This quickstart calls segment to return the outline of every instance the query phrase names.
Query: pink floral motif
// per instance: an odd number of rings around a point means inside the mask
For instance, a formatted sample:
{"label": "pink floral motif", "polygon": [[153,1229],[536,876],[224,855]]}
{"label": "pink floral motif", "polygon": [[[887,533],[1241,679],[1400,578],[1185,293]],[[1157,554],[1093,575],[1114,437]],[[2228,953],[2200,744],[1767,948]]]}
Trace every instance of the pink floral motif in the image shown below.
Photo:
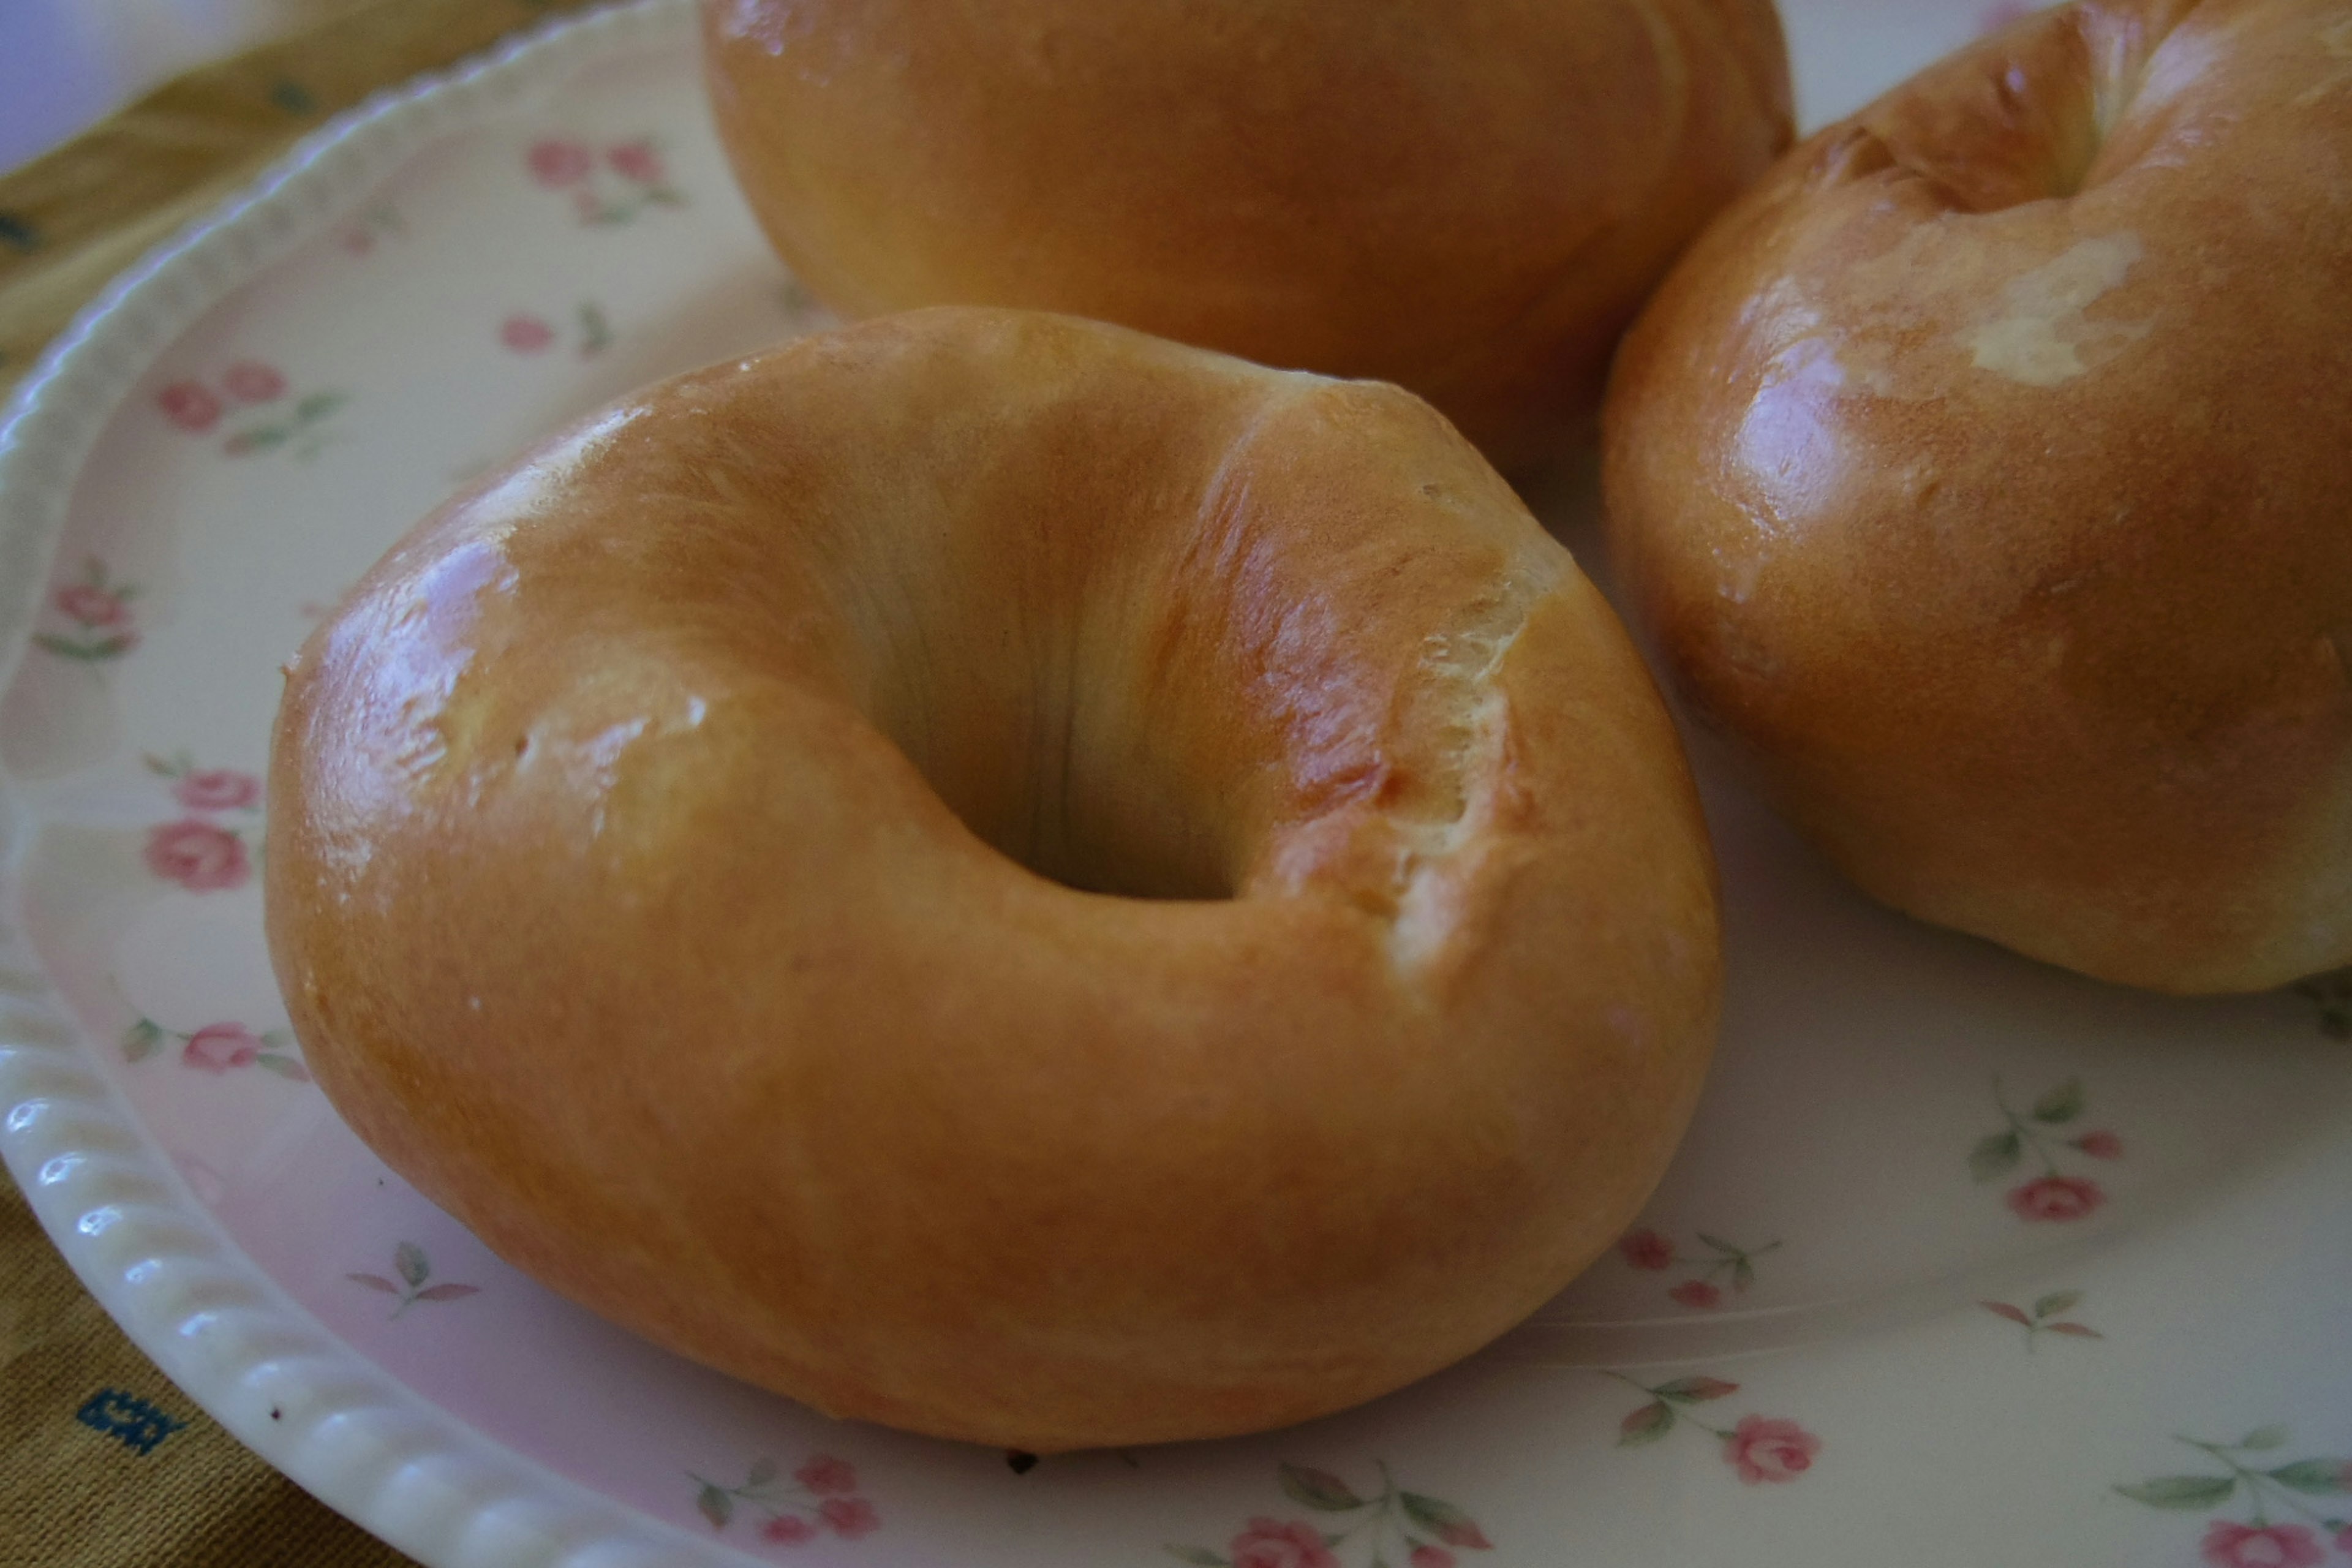
{"label": "pink floral motif", "polygon": [[1262,1516],[1251,1519],[1246,1529],[1234,1539],[1229,1548],[1233,1568],[1339,1568],[1339,1562],[1325,1543],[1320,1533],[1304,1521],[1282,1521]]}
{"label": "pink floral motif", "polygon": [[[518,311],[508,316],[500,325],[499,337],[506,347],[521,354],[540,354],[557,342],[561,333],[545,318],[530,312]],[[592,358],[610,346],[613,337],[611,327],[601,306],[593,301],[583,301],[573,313],[579,339],[577,353],[582,359]]]}
{"label": "pink floral motif", "polygon": [[2200,1556],[2214,1568],[2312,1568],[2325,1560],[2326,1551],[2305,1527],[2295,1523],[2258,1528],[2216,1520],[2200,1543]]}
{"label": "pink floral motif", "polygon": [[249,810],[258,805],[262,792],[259,779],[249,773],[229,769],[202,769],[180,773],[172,794],[180,804],[194,811]]}
{"label": "pink floral motif", "polygon": [[236,834],[200,819],[189,818],[158,826],[151,831],[144,851],[145,864],[153,874],[194,892],[233,889],[245,884],[250,869],[245,845]]}
{"label": "pink floral motif", "polygon": [[1621,1419],[1618,1447],[1635,1447],[1658,1442],[1685,1424],[1713,1436],[1721,1443],[1723,1454],[1745,1484],[1786,1483],[1808,1470],[1822,1447],[1821,1439],[1792,1420],[1749,1414],[1729,1429],[1712,1426],[1698,1417],[1694,1408],[1739,1393],[1740,1384],[1701,1373],[1681,1377],[1658,1385],[1646,1385],[1621,1373],[1608,1372],[1603,1374],[1650,1395],[1650,1402]]}
{"label": "pink floral motif", "polygon": [[2086,1217],[2104,1205],[2107,1195],[2095,1181],[2062,1173],[2058,1158],[2063,1151],[2105,1162],[2122,1158],[2124,1142],[2115,1131],[2102,1129],[2063,1138],[2060,1131],[2079,1120],[2088,1102],[2081,1080],[2072,1079],[2042,1094],[2022,1113],[2011,1108],[1997,1077],[1993,1083],[1993,1100],[2007,1127],[1980,1138],[1970,1151],[1968,1163],[1976,1181],[1987,1184],[2016,1170],[2030,1153],[2043,1166],[2044,1174],[2007,1190],[2005,1203],[2019,1218],[2032,1223],[2068,1223]]}
{"label": "pink floral motif", "polygon": [[286,378],[276,367],[261,362],[243,361],[231,365],[221,376],[222,386],[238,402],[247,404],[266,403],[284,395],[288,387]]}
{"label": "pink floral motif", "polygon": [[73,624],[69,629],[40,632],[33,639],[34,644],[55,656],[97,665],[123,656],[137,647],[141,638],[133,626],[130,602],[137,594],[136,586],[111,582],[106,565],[94,556],[86,560],[81,579],[54,589],[50,607]]}
{"label": "pink floral motif", "polygon": [[182,1042],[180,1058],[183,1067],[218,1075],[255,1066],[299,1084],[311,1081],[310,1073],[292,1049],[290,1037],[281,1031],[255,1032],[240,1022],[222,1022],[206,1025],[189,1034],[169,1029],[143,1016],[126,1030],[120,1043],[126,1061],[136,1063],[155,1054],[167,1039]]}
{"label": "pink floral motif", "polygon": [[2007,1195],[2008,1205],[2022,1219],[2037,1222],[2066,1222],[2087,1216],[2105,1200],[2104,1191],[2091,1180],[2053,1174],[2037,1179],[2011,1190]]}
{"label": "pink floral motif", "polygon": [[1646,1228],[1629,1233],[1619,1243],[1620,1251],[1631,1267],[1646,1270],[1662,1270],[1671,1268],[1675,1260],[1675,1249],[1671,1241],[1656,1231]]}
{"label": "pink floral motif", "polygon": [[571,138],[550,138],[533,143],[525,160],[532,177],[545,188],[566,191],[580,222],[592,226],[633,223],[651,207],[686,205],[686,196],[668,183],[668,172],[653,138],[639,136],[604,147],[601,157],[584,142]]}
{"label": "pink floral motif", "polygon": [[830,1456],[820,1455],[812,1458],[794,1472],[794,1479],[812,1493],[825,1496],[844,1495],[855,1492],[857,1485],[856,1470],[850,1464]]}
{"label": "pink floral motif", "polygon": [[805,1461],[791,1477],[797,1488],[787,1488],[777,1461],[765,1456],[752,1461],[741,1484],[729,1487],[689,1471],[698,1489],[695,1507],[716,1531],[727,1531],[739,1511],[749,1506],[765,1516],[754,1531],[761,1540],[790,1547],[807,1544],[826,1530],[846,1541],[858,1541],[881,1527],[882,1520],[873,1502],[855,1494],[856,1473],[850,1464],[828,1455],[816,1455]]}
{"label": "pink floral motif", "polygon": [[590,176],[593,166],[593,156],[586,143],[572,139],[545,139],[533,143],[527,155],[527,163],[531,174],[540,184],[551,187],[570,186]]}
{"label": "pink floral motif", "polygon": [[1167,1552],[1178,1560],[1207,1568],[1368,1568],[1371,1564],[1405,1563],[1412,1568],[1455,1568],[1455,1550],[1486,1551],[1493,1547],[1473,1518],[1452,1502],[1396,1486],[1384,1465],[1380,1467],[1381,1489],[1375,1496],[1360,1495],[1340,1475],[1308,1466],[1285,1462],[1276,1468],[1281,1489],[1295,1503],[1335,1518],[1328,1531],[1305,1521],[1255,1515],[1230,1542],[1225,1552],[1193,1545],[1170,1545]]}
{"label": "pink floral motif", "polygon": [[173,424],[193,434],[202,434],[216,424],[225,409],[221,400],[202,384],[192,381],[182,381],[166,385],[156,396],[157,405]]}
{"label": "pink floral motif", "polygon": [[[2177,1440],[2203,1454],[2224,1472],[2168,1475],[2112,1489],[2122,1496],[2159,1509],[2200,1511],[2215,1510],[2242,1496],[2249,1518],[2242,1521],[2223,1518],[2210,1520],[2200,1544],[2200,1558],[2211,1568],[2316,1568],[2328,1555],[2322,1537],[2332,1537],[2336,1545],[2352,1552],[2352,1524],[2333,1511],[2320,1513],[2305,1500],[2341,1497],[2352,1492],[2352,1462],[2336,1456],[2272,1463],[2291,1436],[2285,1426],[2274,1425],[2255,1428],[2232,1444],[2181,1436]],[[2273,1521],[2274,1510],[2298,1515],[2303,1522]]]}
{"label": "pink floral motif", "polygon": [[[243,886],[250,870],[244,839],[238,831],[194,816],[152,829],[144,852],[147,866],[154,874],[194,891],[221,890]],[[168,759],[149,753],[144,760],[149,770],[173,782],[173,798],[191,813],[250,812],[257,807],[262,789],[258,778],[235,770],[198,768],[184,752]]]}
{"label": "pink floral motif", "polygon": [[2031,1310],[2002,1301],[1980,1300],[1978,1304],[1989,1311],[2025,1329],[2028,1351],[2032,1352],[2040,1336],[2046,1332],[2071,1338],[2099,1340],[2105,1336],[2085,1323],[2064,1317],[2081,1302],[2084,1293],[2075,1289],[2062,1289],[2044,1294],[2034,1301]]}
{"label": "pink floral motif", "polygon": [[858,1540],[870,1533],[880,1525],[879,1516],[872,1504],[863,1497],[829,1497],[820,1506],[818,1511],[825,1525],[845,1540]]}
{"label": "pink floral motif", "polygon": [[396,1279],[365,1272],[347,1273],[346,1279],[379,1293],[391,1294],[399,1299],[387,1320],[396,1319],[418,1302],[440,1303],[459,1300],[479,1292],[479,1286],[454,1282],[430,1283],[433,1269],[425,1251],[414,1241],[403,1240],[396,1244],[394,1254],[394,1268]]}
{"label": "pink floral motif", "polygon": [[1744,1293],[1754,1284],[1757,1275],[1755,1260],[1780,1248],[1781,1242],[1777,1238],[1758,1247],[1745,1247],[1705,1232],[1694,1232],[1699,1250],[1685,1256],[1669,1237],[1647,1228],[1629,1233],[1619,1242],[1619,1251],[1630,1266],[1650,1272],[1683,1268],[1695,1272],[1666,1290],[1669,1299],[1685,1309],[1703,1310],[1716,1309],[1725,1300],[1725,1284],[1735,1293]]}
{"label": "pink floral motif", "polygon": [[1741,1419],[1725,1443],[1725,1455],[1745,1484],[1790,1482],[1809,1469],[1822,1447],[1821,1440],[1792,1421],[1751,1415]]}
{"label": "pink floral motif", "polygon": [[534,353],[543,351],[555,341],[555,331],[545,321],[534,315],[520,312],[508,316],[500,327],[500,340],[507,347],[519,353]]}
{"label": "pink floral motif", "polygon": [[650,138],[640,138],[631,142],[614,145],[605,151],[605,160],[609,167],[627,179],[645,184],[656,184],[664,179],[666,172],[663,163]]}
{"label": "pink floral motif", "polygon": [[[287,409],[276,409],[225,435],[220,449],[230,458],[284,447],[300,459],[311,458],[332,437],[321,426],[350,399],[340,390],[304,394]],[[199,382],[190,380],[172,384],[158,395],[157,403],[171,422],[191,434],[204,435],[219,423],[229,405],[221,395]],[[236,361],[218,375],[219,385],[228,399],[244,405],[272,405],[289,395],[289,380],[278,367],[257,360]]]}
{"label": "pink floral motif", "polygon": [[224,1023],[206,1026],[188,1037],[183,1050],[183,1060],[186,1065],[216,1074],[224,1074],[236,1068],[247,1066],[258,1058],[265,1047],[261,1038],[241,1024]]}
{"label": "pink floral motif", "polygon": [[110,627],[125,624],[129,618],[128,607],[121,596],[95,584],[84,583],[71,584],[58,590],[54,596],[55,606],[87,628]]}

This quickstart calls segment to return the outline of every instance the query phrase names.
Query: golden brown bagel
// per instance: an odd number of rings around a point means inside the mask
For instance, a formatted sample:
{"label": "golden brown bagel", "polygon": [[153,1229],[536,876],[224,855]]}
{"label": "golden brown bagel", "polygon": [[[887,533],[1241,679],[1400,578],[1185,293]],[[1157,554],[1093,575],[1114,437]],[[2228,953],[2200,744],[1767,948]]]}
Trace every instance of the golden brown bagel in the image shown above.
{"label": "golden brown bagel", "polygon": [[583,422],[420,526],[361,584],[292,668],[275,742],[267,884],[271,949],[308,1060],[340,1110],[383,1157],[521,1268],[664,1344],[835,1413],[1031,1450],[1210,1436],[1288,1423],[1375,1395],[1471,1352],[1542,1301],[1612,1240],[1665,1167],[1708,1058],[1719,973],[1711,863],[1676,739],[1646,673],[1606,605],[1465,441],[1398,389],[1276,372],[1067,317],[947,309],[873,322],[660,384]]}
{"label": "golden brown bagel", "polygon": [[2099,0],[2032,18],[1941,63],[1798,149],[1694,247],[1624,343],[1604,420],[1611,544],[1632,596],[1697,710],[1738,737],[1780,805],[1865,889],[1899,908],[2102,978],[2181,993],[2259,989],[2352,960],[2352,705],[2345,660],[2352,614],[2352,6],[2336,0]]}
{"label": "golden brown bagel", "polygon": [[1428,398],[1504,467],[1537,461],[1590,425],[1613,342],[1665,267],[1710,216],[1790,141],[1789,69],[1772,0],[1000,0],[988,5],[941,5],[919,0],[703,0],[707,59],[718,125],[748,200],[783,258],[821,297],[853,316],[945,302],[1018,306],[1091,315],[1274,364],[1395,381]]}

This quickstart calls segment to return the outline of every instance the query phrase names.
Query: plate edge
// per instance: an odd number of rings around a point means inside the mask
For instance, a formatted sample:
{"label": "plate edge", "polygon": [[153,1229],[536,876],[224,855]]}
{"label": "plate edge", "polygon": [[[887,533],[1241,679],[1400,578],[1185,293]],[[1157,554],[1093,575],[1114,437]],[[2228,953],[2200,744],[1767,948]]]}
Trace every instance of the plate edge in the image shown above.
{"label": "plate edge", "polygon": [[[331,1507],[431,1568],[623,1568],[756,1562],[614,1502],[459,1423],[386,1376],[243,1260],[81,1053],[89,1047],[52,994],[18,921],[25,820],[0,770],[0,1156],[73,1272],[144,1354],[236,1439]],[[14,680],[37,615],[76,482],[104,428],[158,353],[219,300],[341,216],[344,208],[430,143],[498,116],[567,74],[687,28],[692,0],[623,0],[577,16],[550,20],[482,54],[381,90],[303,139],[243,191],[157,245],[76,314],[0,411],[0,691]]]}

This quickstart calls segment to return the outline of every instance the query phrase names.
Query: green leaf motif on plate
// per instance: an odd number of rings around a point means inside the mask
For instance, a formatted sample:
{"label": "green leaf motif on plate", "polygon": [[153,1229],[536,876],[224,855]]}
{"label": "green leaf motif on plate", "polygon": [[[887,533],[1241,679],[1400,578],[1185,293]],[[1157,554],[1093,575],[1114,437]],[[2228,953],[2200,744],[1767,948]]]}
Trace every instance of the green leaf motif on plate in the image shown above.
{"label": "green leaf motif on plate", "polygon": [[1664,1399],[1685,1403],[1699,1403],[1725,1397],[1738,1391],[1739,1384],[1705,1375],[1696,1375],[1675,1380],[1658,1387],[1654,1391]]}
{"label": "green leaf motif on plate", "polygon": [[2033,1105],[2032,1114],[2037,1121],[2055,1125],[2072,1121],[2084,1108],[2086,1100],[2081,1079],[2073,1079],[2044,1094]]}
{"label": "green leaf motif on plate", "polygon": [[1326,1511],[1340,1511],[1362,1507],[1364,1502],[1342,1479],[1328,1472],[1307,1467],[1284,1463],[1279,1468],[1281,1488],[1291,1498],[1307,1507]]}
{"label": "green leaf motif on plate", "polygon": [[1982,1138],[1971,1152],[1969,1163],[1973,1177],[1979,1182],[1990,1181],[2012,1169],[2020,1163],[2022,1152],[2021,1139],[2017,1131],[2011,1130]]}
{"label": "green leaf motif on plate", "polygon": [[697,1499],[697,1509],[715,1529],[724,1530],[731,1519],[733,1501],[727,1492],[714,1484],[706,1482],[702,1485]]}
{"label": "green leaf motif on plate", "polygon": [[1492,1545],[1467,1513],[1447,1501],[1408,1491],[1399,1491],[1398,1500],[1407,1516],[1450,1545],[1476,1550],[1490,1550]]}
{"label": "green leaf motif on plate", "polygon": [[2033,1307],[2033,1317],[2038,1318],[2048,1318],[2068,1311],[2080,1303],[2084,1293],[2077,1289],[2066,1289],[2049,1293],[2037,1300]]}
{"label": "green leaf motif on plate", "polygon": [[2185,1510],[2200,1510],[2212,1509],[2229,1499],[2237,1486],[2236,1477],[2183,1476],[2162,1477],[2138,1485],[2118,1485],[2114,1489],[2123,1496],[2155,1507]]}
{"label": "green leaf motif on plate", "polygon": [[395,1250],[394,1260],[397,1270],[403,1279],[412,1287],[421,1286],[429,1276],[430,1267],[425,1253],[417,1244],[410,1241],[401,1241]]}
{"label": "green leaf motif on plate", "polygon": [[1636,1409],[1621,1423],[1620,1447],[1634,1447],[1654,1442],[1665,1436],[1675,1423],[1675,1413],[1662,1399]]}
{"label": "green leaf motif on plate", "polygon": [[2310,1495],[2326,1496],[2341,1494],[2352,1489],[2346,1486],[2347,1475],[2352,1473],[2352,1461],[2335,1458],[2313,1458],[2281,1467],[2265,1472],[2273,1479],[2287,1487]]}
{"label": "green leaf motif on plate", "polygon": [[163,1033],[159,1026],[143,1017],[126,1031],[121,1041],[122,1053],[127,1061],[138,1062],[152,1055],[162,1044]]}
{"label": "green leaf motif on plate", "polygon": [[2288,1439],[2288,1429],[2283,1425],[2272,1424],[2256,1428],[2247,1433],[2241,1440],[2240,1447],[2246,1450],[2264,1451],[2282,1447]]}

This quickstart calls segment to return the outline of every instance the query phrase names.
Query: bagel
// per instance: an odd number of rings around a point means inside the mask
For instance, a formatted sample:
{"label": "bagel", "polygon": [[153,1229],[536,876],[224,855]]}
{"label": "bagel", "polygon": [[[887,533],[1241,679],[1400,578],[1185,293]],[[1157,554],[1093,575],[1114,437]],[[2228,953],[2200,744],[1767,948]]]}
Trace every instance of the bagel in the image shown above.
{"label": "bagel", "polygon": [[1590,431],[1612,344],[1677,251],[1792,139],[1787,53],[1772,0],[1001,0],[985,6],[945,6],[915,0],[702,0],[708,74],[718,130],[751,206],[782,256],[819,297],[851,317],[942,303],[1015,306],[1093,316],[1273,364],[1398,382],[1430,400],[1505,468],[1536,465]]}
{"label": "bagel", "polygon": [[2094,0],[2030,18],[1935,66],[1797,150],[1694,247],[1624,342],[1604,420],[1610,547],[1633,605],[1696,713],[1733,737],[1782,811],[1864,889],[1901,910],[2103,979],[2182,994],[2261,990],[2352,961],[2352,10],[2318,0]]}
{"label": "bagel", "polygon": [[1276,372],[1075,318],[953,308],[872,321],[659,384],[577,425],[418,526],[315,632],[291,668],[274,739],[265,892],[271,952],[309,1065],[341,1115],[386,1162],[520,1269],[659,1343],[832,1413],[1033,1451],[1233,1434],[1292,1422],[1371,1397],[1471,1352],[1532,1310],[1612,1242],[1663,1172],[1701,1086],[1719,992],[1713,862],[1671,720],[1613,613],[1475,452],[1425,405],[1392,387]]}

